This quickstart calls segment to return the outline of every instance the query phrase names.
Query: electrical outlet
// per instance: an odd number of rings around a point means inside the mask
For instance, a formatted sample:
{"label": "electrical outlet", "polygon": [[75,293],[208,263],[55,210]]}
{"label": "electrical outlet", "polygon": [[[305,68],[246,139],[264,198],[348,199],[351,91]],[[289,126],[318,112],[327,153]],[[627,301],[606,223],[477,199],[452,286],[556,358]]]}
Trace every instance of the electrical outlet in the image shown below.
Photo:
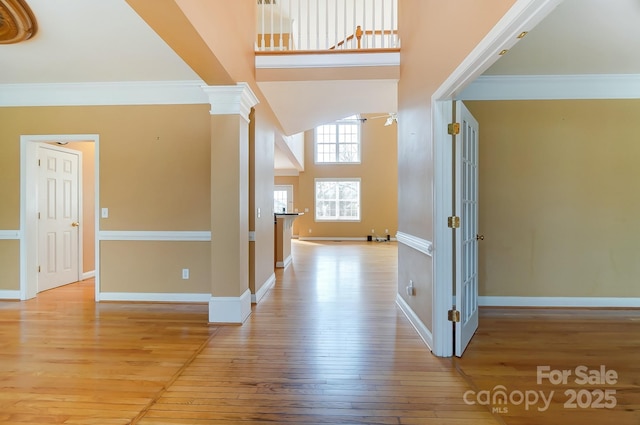
{"label": "electrical outlet", "polygon": [[187,268],[183,269],[182,270],[182,279],[185,280],[189,279],[189,269]]}
{"label": "electrical outlet", "polygon": [[308,233],[312,233],[312,229],[310,228],[309,227]]}
{"label": "electrical outlet", "polygon": [[101,218],[107,218],[109,217],[109,213],[108,208],[102,208],[101,211]]}
{"label": "electrical outlet", "polygon": [[372,235],[373,234],[375,234],[375,230],[373,227],[371,230]]}
{"label": "electrical outlet", "polygon": [[387,229],[385,229],[385,234],[389,234],[389,230]]}

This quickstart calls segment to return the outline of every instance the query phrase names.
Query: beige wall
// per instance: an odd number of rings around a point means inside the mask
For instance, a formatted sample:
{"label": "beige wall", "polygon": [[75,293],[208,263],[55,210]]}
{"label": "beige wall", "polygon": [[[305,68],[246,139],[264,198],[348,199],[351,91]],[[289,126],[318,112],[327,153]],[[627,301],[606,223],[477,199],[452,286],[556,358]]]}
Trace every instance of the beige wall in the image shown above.
{"label": "beige wall", "polygon": [[578,101],[521,101],[465,102],[480,124],[480,217],[479,230],[486,238],[480,245],[480,296],[639,297],[637,277],[640,273],[640,231],[634,221],[640,214],[640,198],[634,193],[633,184],[640,180],[638,133],[640,129],[637,118],[640,113],[640,100],[582,100]]}
{"label": "beige wall", "polygon": [[81,225],[83,233],[83,260],[82,271],[85,273],[95,271],[95,170],[95,148],[94,143],[82,142],[71,142],[64,147],[82,152],[82,173],[83,195],[82,212],[83,216]]}
{"label": "beige wall", "polygon": [[[250,243],[254,251],[251,258],[252,275],[250,279],[250,291],[255,294],[264,284],[270,280],[274,272],[274,237],[273,212],[274,150],[275,136],[278,130],[274,124],[276,121],[267,105],[261,103],[255,106],[255,130],[254,143],[250,145],[250,156],[253,160],[251,166],[252,170],[250,185],[255,189],[250,198],[250,230],[255,231],[255,242]],[[258,208],[260,208],[260,216],[258,217]]]}
{"label": "beige wall", "polygon": [[0,291],[5,290],[11,290],[16,291],[20,289],[19,280],[19,274],[20,254],[19,256],[20,242],[17,240],[0,240]]}
{"label": "beige wall", "polygon": [[[165,105],[158,106],[47,107],[19,108],[0,108],[0,147],[3,153],[0,158],[0,195],[4,201],[0,205],[0,230],[19,229],[20,157],[20,134],[100,134],[100,206],[109,208],[110,218],[101,220],[101,230],[210,230],[210,118],[208,105]],[[149,257],[159,266],[172,268],[171,276],[179,276],[184,262],[171,253],[164,256]],[[126,280],[129,292],[145,292],[159,283],[151,275],[146,278]],[[109,277],[127,278],[138,271],[130,269],[131,273],[109,274],[103,280],[102,290],[109,293],[124,282]],[[122,256],[102,255],[102,271],[122,270]],[[19,243],[3,243],[3,258],[19,258]],[[6,288],[18,288],[17,274],[10,271]],[[184,291],[183,282],[179,282],[174,292]],[[122,242],[123,245],[140,246],[133,242]],[[85,254],[85,261],[94,258]]]}
{"label": "beige wall", "polygon": [[[515,0],[488,0],[480,2],[473,0],[443,1],[438,0],[401,0],[399,4],[399,29],[402,42],[400,78],[398,89],[399,122],[398,135],[398,190],[399,231],[433,242],[433,149],[431,111],[431,97],[437,89],[513,4]],[[403,297],[424,324],[430,329],[432,321],[431,298],[433,268],[431,257],[420,254],[407,259],[399,258],[399,295]],[[404,289],[410,278],[416,287],[415,296],[408,297]]]}
{"label": "beige wall", "polygon": [[[294,208],[298,208],[301,213],[310,210],[295,221],[298,233],[301,238],[310,237],[355,237],[364,238],[371,233],[372,227],[381,238],[385,235],[385,229],[388,229],[390,235],[395,236],[397,229],[397,130],[396,125],[384,126],[385,119],[370,119],[361,125],[361,164],[324,165],[314,163],[314,130],[305,133],[305,171],[299,174],[297,191],[294,195]],[[316,222],[314,218],[314,204],[315,178],[361,178],[361,222]],[[363,115],[363,117],[371,117],[385,114],[386,113]],[[277,181],[283,181],[282,177]]]}
{"label": "beige wall", "polygon": [[[207,242],[176,242],[154,241],[102,241],[101,246],[101,288],[103,292],[144,293],[174,293],[207,294],[211,292],[211,269],[210,265],[211,245]],[[187,280],[182,280],[181,273],[182,268],[189,268],[191,277]]]}

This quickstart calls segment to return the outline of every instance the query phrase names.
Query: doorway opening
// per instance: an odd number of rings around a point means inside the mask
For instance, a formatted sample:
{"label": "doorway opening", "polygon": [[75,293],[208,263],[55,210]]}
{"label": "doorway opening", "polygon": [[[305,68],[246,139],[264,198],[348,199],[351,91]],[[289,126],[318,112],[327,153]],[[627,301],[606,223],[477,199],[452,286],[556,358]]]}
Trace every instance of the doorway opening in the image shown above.
{"label": "doorway opening", "polygon": [[[80,216],[84,219],[75,221],[76,226],[81,226],[85,222],[94,224],[81,233],[86,233],[84,241],[85,248],[93,248],[88,250],[93,258],[94,264],[93,270],[85,270],[81,260],[79,265],[80,269],[78,279],[89,278],[95,276],[95,299],[99,300],[99,243],[98,239],[99,217],[98,213],[99,199],[99,136],[95,134],[74,134],[70,135],[22,135],[20,139],[21,148],[20,224],[20,300],[34,298],[41,289],[39,283],[41,266],[40,261],[40,248],[42,244],[39,240],[39,223],[38,214],[42,209],[39,193],[39,173],[38,159],[41,146],[59,146],[74,147],[79,151],[89,143],[93,144],[93,161],[85,157],[84,165],[85,171],[91,172],[90,178],[85,178],[84,188],[86,193],[93,194],[94,201],[88,210],[80,211]],[[87,256],[79,253],[79,260]],[[91,264],[91,259],[87,258],[85,262]]]}

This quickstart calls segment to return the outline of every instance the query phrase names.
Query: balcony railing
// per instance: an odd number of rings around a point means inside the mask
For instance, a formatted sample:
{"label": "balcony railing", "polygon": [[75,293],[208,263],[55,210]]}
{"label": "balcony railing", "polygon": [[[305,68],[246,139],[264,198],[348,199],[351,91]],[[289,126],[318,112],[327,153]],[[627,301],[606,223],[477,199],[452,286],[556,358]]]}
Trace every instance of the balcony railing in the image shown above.
{"label": "balcony railing", "polygon": [[256,51],[328,50],[365,49],[395,49],[400,47],[397,25],[397,0],[258,0]]}

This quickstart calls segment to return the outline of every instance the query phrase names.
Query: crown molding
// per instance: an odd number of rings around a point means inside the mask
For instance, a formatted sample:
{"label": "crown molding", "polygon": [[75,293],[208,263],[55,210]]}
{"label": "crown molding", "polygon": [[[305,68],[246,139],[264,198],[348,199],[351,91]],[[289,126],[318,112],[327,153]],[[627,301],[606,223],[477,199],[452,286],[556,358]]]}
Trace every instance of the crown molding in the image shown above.
{"label": "crown molding", "polygon": [[572,99],[633,99],[640,98],[640,74],[586,74],[582,75],[556,75],[480,76],[460,93],[460,100],[549,100]]}
{"label": "crown molding", "polygon": [[238,114],[248,121],[251,108],[256,105],[259,101],[257,97],[246,82],[240,82],[235,85],[206,86],[202,86],[202,89],[209,98],[209,102],[211,105],[210,115],[225,115]]}
{"label": "crown molding", "polygon": [[209,102],[207,96],[202,89],[203,81],[140,81],[77,83],[58,83],[0,84],[0,107],[49,106],[91,106],[114,105],[147,105],[170,104],[205,104]]}

